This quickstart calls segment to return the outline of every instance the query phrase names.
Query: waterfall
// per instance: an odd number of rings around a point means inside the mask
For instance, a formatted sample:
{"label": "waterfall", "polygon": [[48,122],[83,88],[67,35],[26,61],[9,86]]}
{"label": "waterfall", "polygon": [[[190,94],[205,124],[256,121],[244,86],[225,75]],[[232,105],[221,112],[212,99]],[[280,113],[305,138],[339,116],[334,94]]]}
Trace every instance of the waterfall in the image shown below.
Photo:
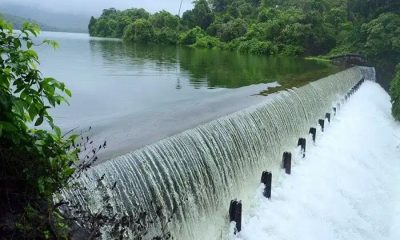
{"label": "waterfall", "polygon": [[365,80],[374,81],[375,83],[376,79],[376,73],[375,68],[371,67],[359,67],[359,68],[365,79]]}
{"label": "waterfall", "polygon": [[354,67],[311,83],[302,87],[280,92],[266,98],[265,102],[202,125],[95,166],[78,180],[85,190],[72,188],[64,190],[63,197],[92,211],[102,208],[100,194],[96,189],[97,183],[94,179],[104,176],[104,181],[111,186],[116,181],[115,189],[108,192],[113,209],[118,214],[134,214],[139,211],[146,211],[155,222],[150,224],[147,238],[151,239],[159,230],[161,223],[157,218],[160,214],[165,217],[172,216],[171,221],[167,226],[174,239],[217,239],[224,238],[222,230],[227,228],[227,212],[230,200],[235,198],[246,199],[254,195],[255,190],[259,185],[262,170],[279,171],[283,152],[296,146],[298,138],[307,134],[310,127],[316,125],[318,119],[323,118],[326,112],[331,110],[334,103],[340,100],[348,90],[364,77],[372,79],[375,71],[371,68]]}

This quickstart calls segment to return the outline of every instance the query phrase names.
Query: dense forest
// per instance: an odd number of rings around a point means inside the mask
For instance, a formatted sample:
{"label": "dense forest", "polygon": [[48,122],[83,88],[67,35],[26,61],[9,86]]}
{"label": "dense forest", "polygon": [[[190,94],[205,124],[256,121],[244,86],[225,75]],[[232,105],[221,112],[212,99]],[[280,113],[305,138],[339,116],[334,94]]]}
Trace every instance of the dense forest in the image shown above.
{"label": "dense forest", "polygon": [[395,62],[399,61],[400,51],[400,2],[396,0],[340,0],[334,1],[322,0],[195,0],[194,8],[183,13],[181,18],[163,10],[152,14],[143,9],[129,9],[122,11],[114,9],[105,9],[99,18],[92,17],[89,24],[89,33],[93,36],[122,38],[128,42],[139,42],[163,44],[179,44],[202,48],[218,48],[262,55],[333,55],[348,52],[357,52],[373,58],[389,57]]}

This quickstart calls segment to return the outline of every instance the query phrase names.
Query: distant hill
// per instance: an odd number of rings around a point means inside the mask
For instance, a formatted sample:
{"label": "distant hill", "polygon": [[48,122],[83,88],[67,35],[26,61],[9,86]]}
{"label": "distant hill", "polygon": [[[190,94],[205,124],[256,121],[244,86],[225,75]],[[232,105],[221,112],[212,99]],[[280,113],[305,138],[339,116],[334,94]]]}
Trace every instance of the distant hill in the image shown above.
{"label": "distant hill", "polygon": [[42,28],[42,30],[51,31],[79,32],[88,32],[88,25],[90,16],[81,15],[64,13],[58,13],[52,12],[45,10],[39,9],[33,6],[28,6],[13,4],[0,4],[0,11],[7,20],[18,26],[25,20],[29,20],[38,23]]}
{"label": "distant hill", "polygon": [[45,24],[38,22],[34,20],[13,15],[0,12],[0,17],[1,17],[11,24],[12,24],[15,29],[20,29],[22,26],[24,22],[29,22],[38,24],[43,31],[61,31],[61,29],[57,29],[56,27],[49,26]]}

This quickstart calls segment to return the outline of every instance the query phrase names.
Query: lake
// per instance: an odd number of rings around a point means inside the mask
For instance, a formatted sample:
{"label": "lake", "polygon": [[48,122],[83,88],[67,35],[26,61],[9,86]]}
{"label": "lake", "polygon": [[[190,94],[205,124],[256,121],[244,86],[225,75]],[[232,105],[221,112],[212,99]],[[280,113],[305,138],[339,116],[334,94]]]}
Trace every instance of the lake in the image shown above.
{"label": "lake", "polygon": [[304,85],[304,79],[313,80],[340,70],[326,63],[291,57],[262,57],[217,50],[193,49],[188,47],[141,45],[128,44],[116,39],[92,38],[84,34],[42,32],[41,38],[57,40],[61,47],[55,50],[42,46],[37,48],[41,62],[40,69],[45,76],[51,76],[67,84],[73,94],[68,104],[52,110],[56,123],[65,131],[72,129],[86,129],[91,125],[93,137],[100,142],[107,139],[108,149],[100,155],[104,159],[108,159],[128,152],[211,120],[267,100],[269,98],[258,94],[269,88]]}

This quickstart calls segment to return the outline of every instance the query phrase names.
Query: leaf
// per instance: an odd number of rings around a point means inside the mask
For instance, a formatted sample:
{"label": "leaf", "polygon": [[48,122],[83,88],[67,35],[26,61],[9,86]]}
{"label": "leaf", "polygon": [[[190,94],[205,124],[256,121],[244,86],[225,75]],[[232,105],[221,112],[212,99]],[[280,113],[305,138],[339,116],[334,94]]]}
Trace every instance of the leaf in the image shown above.
{"label": "leaf", "polygon": [[71,97],[72,95],[70,90],[66,88],[64,89],[66,90],[64,90],[67,95],[67,96]]}
{"label": "leaf", "polygon": [[28,49],[30,49],[31,48],[33,44],[32,41],[27,41],[26,44]]}
{"label": "leaf", "polygon": [[68,169],[65,169],[64,173],[66,176],[70,176],[76,171],[72,168],[67,168]]}
{"label": "leaf", "polygon": [[29,108],[28,112],[31,120],[33,121],[33,120],[36,116],[38,113],[38,111],[35,105],[33,103]]}
{"label": "leaf", "polygon": [[45,44],[46,44],[50,45],[53,49],[55,49],[59,48],[59,46],[58,42],[53,40],[46,39],[42,42]]}
{"label": "leaf", "polygon": [[2,121],[0,121],[0,127],[1,127],[3,131],[8,131],[10,132],[17,131],[17,128],[12,124],[8,122]]}
{"label": "leaf", "polygon": [[35,125],[36,126],[38,126],[42,124],[44,119],[43,116],[41,116],[36,120]]}
{"label": "leaf", "polygon": [[58,137],[61,137],[61,129],[60,128],[55,126],[54,129],[55,132]]}

